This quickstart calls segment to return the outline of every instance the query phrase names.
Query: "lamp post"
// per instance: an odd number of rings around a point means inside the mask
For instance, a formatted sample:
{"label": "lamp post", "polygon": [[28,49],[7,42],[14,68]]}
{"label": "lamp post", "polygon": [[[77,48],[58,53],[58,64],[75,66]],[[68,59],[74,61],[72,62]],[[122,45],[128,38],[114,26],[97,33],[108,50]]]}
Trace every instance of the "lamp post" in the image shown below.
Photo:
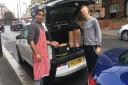
{"label": "lamp post", "polygon": [[106,19],[110,19],[110,0],[106,0],[105,3],[105,10],[106,16],[105,14],[106,18]]}
{"label": "lamp post", "polygon": [[19,21],[19,11],[18,2],[17,4],[17,10],[18,12],[17,15]]}
{"label": "lamp post", "polygon": [[19,9],[20,19],[21,17],[21,1],[19,0]]}
{"label": "lamp post", "polygon": [[26,9],[26,14],[25,12],[26,18],[27,21],[27,4],[26,3],[22,3],[25,5]]}

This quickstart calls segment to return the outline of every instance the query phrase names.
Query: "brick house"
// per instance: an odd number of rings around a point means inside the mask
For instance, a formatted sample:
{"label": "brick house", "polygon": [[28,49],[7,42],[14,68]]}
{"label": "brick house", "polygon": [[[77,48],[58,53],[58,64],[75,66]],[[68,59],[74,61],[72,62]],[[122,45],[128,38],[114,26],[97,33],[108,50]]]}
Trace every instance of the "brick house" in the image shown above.
{"label": "brick house", "polygon": [[125,16],[126,16],[126,0],[106,0],[106,3],[105,1],[105,0],[104,0],[103,4],[104,2],[105,11],[106,9],[105,14],[105,15],[107,18],[108,19],[116,18],[119,19]]}
{"label": "brick house", "polygon": [[95,0],[96,4],[91,6],[90,7],[91,10],[89,11],[91,11],[93,16],[100,19],[99,21],[100,25],[100,26],[102,29],[106,28],[113,29],[117,29],[121,26],[127,23],[127,21],[120,21],[120,20],[117,22],[113,22],[113,20],[110,20],[114,18],[115,19],[120,19],[125,16],[127,15],[128,17],[128,10],[127,12],[128,6],[128,0]]}
{"label": "brick house", "polygon": [[96,18],[104,18],[105,16],[105,9],[106,8],[102,7],[102,0],[95,0],[95,4],[89,5],[89,8],[92,16],[94,16]]}
{"label": "brick house", "polygon": [[110,18],[119,18],[120,20],[120,18],[125,16],[126,14],[125,10],[126,12],[126,6],[125,1],[127,0],[111,0],[110,3]]}
{"label": "brick house", "polygon": [[[102,27],[109,26],[106,28],[113,29],[119,29],[120,27],[121,26],[125,24],[127,24],[127,20],[122,20],[122,17],[126,17],[124,16],[128,15],[127,13],[128,11],[127,12],[128,6],[125,5],[128,5],[128,0],[103,0],[103,7],[105,7],[105,16],[106,20],[104,20],[105,22],[102,21],[101,25]],[[117,19],[117,21],[113,21],[113,19]]]}
{"label": "brick house", "polygon": [[99,19],[99,23],[101,28],[102,29],[107,27],[109,23],[108,20],[104,19],[105,17],[105,7],[103,7],[102,2],[104,0],[95,0],[96,3],[92,5],[89,5],[89,9],[91,13],[92,17],[93,15],[94,17]]}

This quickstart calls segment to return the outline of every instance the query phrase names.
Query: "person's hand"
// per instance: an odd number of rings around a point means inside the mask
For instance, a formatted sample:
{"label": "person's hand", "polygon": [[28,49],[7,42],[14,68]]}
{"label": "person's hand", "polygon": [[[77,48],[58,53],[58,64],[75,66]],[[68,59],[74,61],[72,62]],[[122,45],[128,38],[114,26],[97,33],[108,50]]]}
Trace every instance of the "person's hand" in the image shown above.
{"label": "person's hand", "polygon": [[96,50],[96,54],[100,54],[102,50],[101,51],[101,47],[97,47]]}
{"label": "person's hand", "polygon": [[52,41],[51,44],[53,46],[56,48],[59,47],[59,43],[55,41]]}
{"label": "person's hand", "polygon": [[36,56],[37,62],[41,62],[42,60],[42,55],[38,53],[36,53]]}

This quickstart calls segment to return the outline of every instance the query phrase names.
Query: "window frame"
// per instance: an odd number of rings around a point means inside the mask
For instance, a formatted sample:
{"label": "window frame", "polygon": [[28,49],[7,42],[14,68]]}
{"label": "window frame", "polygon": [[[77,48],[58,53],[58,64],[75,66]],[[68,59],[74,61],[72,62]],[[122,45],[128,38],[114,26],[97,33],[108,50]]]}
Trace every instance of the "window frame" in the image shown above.
{"label": "window frame", "polygon": [[96,0],[95,3],[101,3],[101,0]]}
{"label": "window frame", "polygon": [[115,13],[119,12],[119,4],[117,3],[110,5],[110,13]]}

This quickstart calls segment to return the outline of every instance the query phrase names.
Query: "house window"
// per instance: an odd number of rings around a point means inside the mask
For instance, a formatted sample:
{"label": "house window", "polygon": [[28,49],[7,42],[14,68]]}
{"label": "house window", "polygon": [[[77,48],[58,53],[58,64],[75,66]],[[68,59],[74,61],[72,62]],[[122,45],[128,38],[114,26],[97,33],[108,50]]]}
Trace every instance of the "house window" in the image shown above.
{"label": "house window", "polygon": [[101,0],[96,0],[95,4],[96,3],[101,3]]}
{"label": "house window", "polygon": [[112,4],[114,5],[110,5],[110,13],[120,12],[119,11],[119,4]]}

